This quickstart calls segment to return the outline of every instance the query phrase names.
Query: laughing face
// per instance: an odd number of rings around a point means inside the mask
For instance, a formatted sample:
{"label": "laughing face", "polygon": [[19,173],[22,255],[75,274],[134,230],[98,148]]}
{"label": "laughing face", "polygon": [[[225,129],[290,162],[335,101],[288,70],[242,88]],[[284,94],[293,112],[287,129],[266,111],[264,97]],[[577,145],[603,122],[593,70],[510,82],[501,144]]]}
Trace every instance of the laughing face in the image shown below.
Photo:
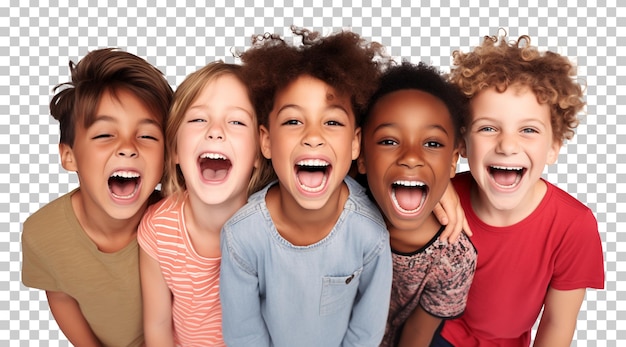
{"label": "laughing face", "polygon": [[455,144],[455,130],[448,109],[442,101],[430,94],[419,90],[401,90],[386,95],[377,101],[371,112],[367,125],[363,128],[363,151],[358,161],[359,171],[367,174],[368,184],[373,196],[384,215],[390,232],[397,230],[415,231],[427,220],[434,221],[431,211],[440,199],[455,171],[458,154]]}
{"label": "laughing face", "polygon": [[230,201],[242,205],[246,199],[246,190],[257,158],[258,142],[257,128],[253,107],[250,102],[246,87],[233,75],[226,74],[207,84],[202,90],[186,112],[177,134],[176,161],[179,165],[185,179],[185,183],[191,199],[200,201],[208,205],[215,205]]}
{"label": "laughing face", "polygon": [[526,87],[510,86],[505,92],[499,93],[493,88],[483,90],[471,100],[471,121],[464,136],[465,143],[461,148],[461,154],[467,157],[471,172],[479,187],[480,205],[486,206],[493,211],[503,211],[512,215],[513,219],[520,220],[514,215],[524,216],[535,208],[543,195],[545,186],[540,178],[546,164],[550,164],[556,161],[561,143],[553,139],[549,105],[539,103],[534,93]]}
{"label": "laughing face", "polygon": [[339,95],[323,81],[303,74],[276,95],[274,107],[269,116],[269,128],[261,126],[261,148],[265,157],[272,160],[272,164],[280,182],[280,187],[292,197],[298,205],[305,209],[321,209],[333,194],[337,193],[350,167],[352,160],[357,158],[359,152],[360,130],[356,128],[354,115],[349,97]]}
{"label": "laughing face", "polygon": [[103,93],[96,111],[95,122],[87,128],[83,127],[81,121],[76,127],[76,134],[73,146],[60,145],[61,157],[65,169],[77,172],[80,183],[80,196],[88,213],[95,216],[102,211],[111,218],[120,220],[132,218],[145,206],[146,201],[161,179],[164,159],[164,145],[162,127],[159,120],[154,116],[135,95],[123,89],[119,89],[113,94],[109,92]]}

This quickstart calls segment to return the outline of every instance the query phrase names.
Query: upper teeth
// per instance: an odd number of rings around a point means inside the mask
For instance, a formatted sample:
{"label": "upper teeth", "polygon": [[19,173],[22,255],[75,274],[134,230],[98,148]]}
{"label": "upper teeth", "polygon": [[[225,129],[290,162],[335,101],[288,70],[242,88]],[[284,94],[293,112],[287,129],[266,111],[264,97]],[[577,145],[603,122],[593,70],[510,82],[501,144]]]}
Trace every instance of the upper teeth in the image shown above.
{"label": "upper teeth", "polygon": [[205,153],[201,155],[200,158],[213,159],[220,159],[224,160],[228,159],[223,155],[218,153]]}
{"label": "upper teeth", "polygon": [[330,164],[329,163],[323,160],[319,159],[310,159],[306,160],[302,160],[298,162],[297,163],[298,166],[318,166],[320,167],[327,166]]}
{"label": "upper teeth", "polygon": [[509,167],[495,166],[491,166],[492,168],[502,170],[507,170],[512,171],[517,170],[521,170],[524,168],[522,167]]}
{"label": "upper teeth", "polygon": [[417,181],[399,180],[394,182],[395,185],[399,185],[403,186],[412,187],[424,186],[425,185],[423,182]]}
{"label": "upper teeth", "polygon": [[139,173],[132,171],[123,171],[119,170],[121,171],[117,171],[112,174],[111,177],[134,178],[136,178],[140,176]]}

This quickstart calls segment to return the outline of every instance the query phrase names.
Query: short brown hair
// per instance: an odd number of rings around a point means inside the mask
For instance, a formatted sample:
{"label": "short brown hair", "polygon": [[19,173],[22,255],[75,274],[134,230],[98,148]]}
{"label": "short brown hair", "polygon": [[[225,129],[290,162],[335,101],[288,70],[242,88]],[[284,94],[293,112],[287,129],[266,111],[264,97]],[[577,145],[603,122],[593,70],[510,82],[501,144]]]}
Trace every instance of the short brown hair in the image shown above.
{"label": "short brown hair", "polygon": [[115,95],[115,91],[122,88],[134,94],[157,118],[164,128],[173,94],[172,89],[163,75],[159,70],[142,58],[127,52],[110,48],[105,48],[89,52],[82,60],[77,63],[70,61],[69,66],[71,74],[71,81],[57,85],[53,90],[55,94],[50,103],[51,116],[60,122],[60,143],[66,144],[72,147],[74,143],[76,124],[81,121],[85,129],[93,124],[97,107],[101,97],[107,91]]}
{"label": "short brown hair", "polygon": [[472,98],[484,89],[494,87],[499,92],[503,92],[510,86],[528,87],[536,96],[539,103],[550,105],[552,131],[554,140],[562,142],[573,137],[575,128],[579,125],[578,113],[584,106],[582,87],[573,78],[576,74],[576,68],[567,58],[551,51],[541,52],[530,44],[530,37],[524,35],[513,41],[507,41],[506,32],[501,36],[486,36],[481,46],[476,47],[472,52],[464,53],[457,51],[453,52],[454,64],[450,74],[450,80],[459,86],[467,97]]}
{"label": "short brown hair", "polygon": [[385,54],[383,46],[376,42],[369,43],[358,34],[350,31],[342,31],[323,38],[320,33],[292,26],[291,31],[302,39],[302,45],[298,47],[285,41],[276,34],[257,35],[252,37],[252,47],[240,55],[244,68],[244,75],[249,84],[260,124],[267,126],[269,113],[272,109],[276,93],[286,87],[301,75],[308,75],[321,80],[335,89],[337,93],[350,96],[353,109],[358,124],[360,115],[366,108],[369,98],[376,89],[380,73],[390,60]]}

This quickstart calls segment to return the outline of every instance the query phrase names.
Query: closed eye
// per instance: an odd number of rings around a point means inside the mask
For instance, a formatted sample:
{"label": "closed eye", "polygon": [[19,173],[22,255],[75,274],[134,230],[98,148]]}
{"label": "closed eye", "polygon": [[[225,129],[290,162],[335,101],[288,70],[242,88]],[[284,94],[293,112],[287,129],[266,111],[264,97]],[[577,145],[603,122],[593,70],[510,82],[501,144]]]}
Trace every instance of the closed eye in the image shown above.
{"label": "closed eye", "polygon": [[160,141],[160,139],[154,136],[150,135],[143,135],[141,136],[140,137],[140,138],[145,139],[157,141]]}
{"label": "closed eye", "polygon": [[108,138],[114,136],[110,134],[99,134],[95,136],[91,139],[95,139]]}

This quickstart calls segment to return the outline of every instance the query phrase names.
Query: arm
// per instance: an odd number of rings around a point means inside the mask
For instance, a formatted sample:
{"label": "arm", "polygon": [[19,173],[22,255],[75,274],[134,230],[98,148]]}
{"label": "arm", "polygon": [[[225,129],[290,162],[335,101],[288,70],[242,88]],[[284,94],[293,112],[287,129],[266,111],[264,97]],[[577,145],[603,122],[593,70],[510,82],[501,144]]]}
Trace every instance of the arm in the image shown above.
{"label": "arm", "polygon": [[56,321],[60,328],[72,345],[79,346],[100,347],[102,346],[97,337],[96,337],[82,313],[76,300],[65,293],[56,291],[46,291],[47,296],[50,309]]}
{"label": "arm", "polygon": [[449,183],[446,190],[439,203],[435,207],[433,211],[436,217],[442,225],[446,225],[445,229],[440,236],[440,240],[447,240],[453,243],[457,241],[460,233],[464,231],[468,236],[472,236],[472,233],[466,218],[458,196],[451,182]]}
{"label": "arm", "polygon": [[385,238],[381,247],[374,259],[365,264],[359,280],[358,293],[352,309],[352,313],[347,332],[342,341],[342,346],[378,346],[384,335],[389,306],[391,291],[392,273],[393,275],[391,253],[388,239]]}
{"label": "arm", "polygon": [[140,249],[139,261],[143,303],[143,314],[145,341],[147,346],[174,346],[172,319],[172,302],[171,293],[163,277],[158,261],[150,256],[142,249]]}
{"label": "arm", "polygon": [[576,326],[577,318],[578,313],[585,295],[585,288],[563,291],[549,288],[546,297],[544,304],[544,309],[535,339],[534,346],[537,347],[548,346],[552,347],[565,346],[570,346]]}
{"label": "arm", "polygon": [[233,250],[232,242],[229,242],[228,232],[222,231],[221,238],[221,250],[222,254],[220,272],[220,300],[223,308],[222,315],[222,331],[225,343],[229,346],[270,346],[270,337],[261,312],[261,299],[259,289],[259,281],[257,273],[252,271],[252,267],[241,258],[238,253]]}
{"label": "arm", "polygon": [[435,332],[442,320],[442,319],[431,315],[420,306],[418,306],[412,313],[407,320],[403,328],[401,338],[398,347],[415,347],[420,346],[427,347],[429,346]]}

